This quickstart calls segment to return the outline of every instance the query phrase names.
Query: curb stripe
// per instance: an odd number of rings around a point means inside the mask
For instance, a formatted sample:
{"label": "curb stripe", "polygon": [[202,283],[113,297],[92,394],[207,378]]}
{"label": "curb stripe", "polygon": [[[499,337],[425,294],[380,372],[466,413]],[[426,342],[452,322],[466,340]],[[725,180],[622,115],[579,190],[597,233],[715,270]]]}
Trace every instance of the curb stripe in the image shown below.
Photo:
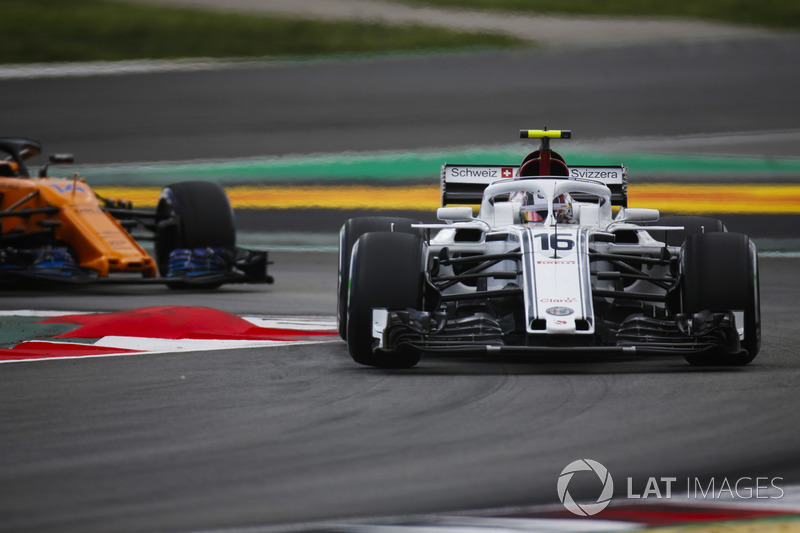
{"label": "curb stripe", "polygon": [[[42,340],[23,340],[8,348],[0,348],[0,364],[7,363],[90,357],[109,357],[194,351],[226,351],[240,348],[269,347],[336,342],[340,340],[335,329],[335,320],[329,317],[242,317],[211,308],[191,306],[155,306],[124,311],[95,313],[43,312],[28,310],[0,312],[6,316],[31,317],[29,325],[57,323],[72,325],[76,328],[62,334],[42,333],[49,338]],[[57,338],[70,339],[64,341],[52,340]]]}
{"label": "curb stripe", "polygon": [[[239,209],[335,209],[408,210],[435,211],[440,205],[440,192],[438,184],[391,187],[360,185],[334,186],[232,186],[226,188],[233,207]],[[702,185],[664,184],[637,184],[629,186],[629,206],[634,207],[647,207],[670,213],[763,214],[800,214],[800,185],[776,184],[736,184]],[[161,189],[156,187],[96,187],[96,191],[104,197],[129,199],[138,207],[155,207]]]}

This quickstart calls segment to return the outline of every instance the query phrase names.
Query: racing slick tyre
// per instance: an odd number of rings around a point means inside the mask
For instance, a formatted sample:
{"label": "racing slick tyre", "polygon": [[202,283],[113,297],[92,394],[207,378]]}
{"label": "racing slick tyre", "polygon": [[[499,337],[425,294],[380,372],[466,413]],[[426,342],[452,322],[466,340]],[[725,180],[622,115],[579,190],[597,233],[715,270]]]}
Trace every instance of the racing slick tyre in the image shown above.
{"label": "racing slick tyre", "polygon": [[160,276],[167,276],[170,252],[176,249],[216,248],[235,248],[236,236],[233,212],[227,195],[222,187],[217,183],[202,181],[190,181],[173,184],[164,188],[157,204],[156,215],[155,254]]}
{"label": "racing slick tyre", "polygon": [[347,310],[347,342],[349,351],[354,361],[363,365],[387,368],[405,368],[415,366],[421,357],[418,351],[402,347],[394,351],[383,351],[373,352],[372,308],[401,309],[421,309],[423,301],[423,242],[421,237],[412,234],[392,232],[371,232],[360,236],[353,249],[350,286]]}
{"label": "racing slick tyre", "polygon": [[339,242],[337,316],[338,330],[340,337],[346,341],[347,321],[347,298],[349,279],[349,272],[352,248],[361,235],[369,232],[386,231],[414,234],[422,236],[422,230],[415,229],[410,226],[419,222],[412,219],[396,217],[376,216],[369,217],[358,217],[347,220],[340,230]]}
{"label": "racing slick tyre", "polygon": [[[758,277],[758,260],[755,247],[746,234],[726,233],[709,233],[689,236],[683,245],[681,256],[683,311],[690,314],[706,310],[714,312],[741,311],[737,319],[737,328],[743,328],[743,335],[740,340],[741,352],[734,354],[702,353],[687,355],[686,360],[693,365],[746,365],[754,359],[760,350],[761,333],[760,320],[760,297]],[[743,324],[738,323],[743,315]]]}
{"label": "racing slick tyre", "polygon": [[650,232],[652,237],[659,240],[663,238],[663,242],[669,246],[681,246],[689,235],[697,235],[705,233],[726,232],[727,230],[723,223],[718,219],[710,217],[690,216],[665,216],[656,221],[645,225],[672,226],[683,226],[684,230],[664,231],[654,230]]}

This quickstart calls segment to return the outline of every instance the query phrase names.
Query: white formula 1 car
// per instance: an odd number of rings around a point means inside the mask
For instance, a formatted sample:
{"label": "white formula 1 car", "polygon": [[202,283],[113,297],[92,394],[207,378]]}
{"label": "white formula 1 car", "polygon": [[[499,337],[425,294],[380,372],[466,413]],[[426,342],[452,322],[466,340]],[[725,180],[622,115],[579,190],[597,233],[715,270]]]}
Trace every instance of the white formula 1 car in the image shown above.
{"label": "white formula 1 car", "polygon": [[[380,367],[410,367],[417,363],[424,352],[544,353],[621,354],[678,354],[697,365],[745,365],[754,359],[760,349],[760,311],[757,252],[748,236],[730,232],[715,218],[684,216],[661,217],[656,209],[627,208],[627,169],[623,167],[567,166],[562,157],[550,149],[550,139],[571,137],[570,131],[522,130],[521,137],[541,139],[541,146],[518,165],[443,165],[441,180],[442,206],[436,214],[443,224],[419,224],[412,220],[389,217],[361,217],[348,220],[340,232],[338,314],[339,331],[356,363]],[[472,216],[474,204],[481,204],[477,218]]]}

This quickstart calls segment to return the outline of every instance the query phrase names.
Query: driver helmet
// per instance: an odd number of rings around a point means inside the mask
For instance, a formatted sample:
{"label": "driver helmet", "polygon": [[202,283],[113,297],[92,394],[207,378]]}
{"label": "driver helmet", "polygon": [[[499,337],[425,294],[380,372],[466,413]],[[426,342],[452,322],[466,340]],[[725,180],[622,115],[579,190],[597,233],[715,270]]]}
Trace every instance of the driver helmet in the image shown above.
{"label": "driver helmet", "polygon": [[[510,200],[521,202],[522,206],[520,212],[522,220],[529,222],[540,223],[546,221],[548,214],[548,204],[547,199],[543,194],[527,191],[521,191],[512,194]],[[557,223],[568,223],[572,221],[572,212],[571,197],[567,194],[561,194],[554,199],[553,204],[553,213]]]}

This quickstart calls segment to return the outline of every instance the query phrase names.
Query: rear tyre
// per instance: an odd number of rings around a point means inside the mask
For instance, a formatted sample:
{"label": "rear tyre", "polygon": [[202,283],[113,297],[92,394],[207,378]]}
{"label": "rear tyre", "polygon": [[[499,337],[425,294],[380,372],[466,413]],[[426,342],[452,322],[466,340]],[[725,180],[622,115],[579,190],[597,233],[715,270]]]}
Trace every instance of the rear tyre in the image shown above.
{"label": "rear tyre", "polygon": [[760,297],[758,277],[758,260],[755,246],[746,235],[726,232],[704,234],[689,236],[683,246],[681,258],[683,309],[685,313],[694,313],[705,310],[716,312],[739,311],[743,312],[743,324],[736,323],[745,330],[740,342],[743,352],[736,354],[693,354],[686,357],[687,361],[694,365],[746,365],[756,357],[760,349],[761,334],[760,319]]}
{"label": "rear tyre", "polygon": [[649,232],[654,239],[660,240],[669,246],[681,246],[688,236],[709,233],[726,232],[727,230],[721,220],[712,217],[690,216],[663,216],[658,221],[647,225],[672,226],[683,226],[684,230],[665,231],[653,230]]}
{"label": "rear tyre", "polygon": [[391,310],[412,308],[421,310],[423,301],[423,241],[419,236],[405,233],[372,232],[360,236],[353,249],[350,286],[347,310],[347,342],[349,351],[354,361],[364,365],[386,368],[405,368],[415,366],[421,357],[418,351],[405,348],[390,352],[386,351],[373,352],[372,321],[372,308],[383,308]]}
{"label": "rear tyre", "polygon": [[233,212],[227,195],[222,187],[217,183],[201,181],[190,181],[173,184],[164,188],[159,199],[156,211],[155,255],[160,275],[165,276],[168,270],[169,254],[176,249],[215,248],[235,248],[236,237]]}
{"label": "rear tyre", "polygon": [[347,220],[340,230],[339,245],[337,315],[338,331],[341,338],[347,340],[347,300],[351,255],[352,249],[359,237],[368,232],[389,231],[412,234],[422,236],[422,231],[410,226],[419,222],[412,219],[396,217],[375,216],[371,217],[358,217]]}

